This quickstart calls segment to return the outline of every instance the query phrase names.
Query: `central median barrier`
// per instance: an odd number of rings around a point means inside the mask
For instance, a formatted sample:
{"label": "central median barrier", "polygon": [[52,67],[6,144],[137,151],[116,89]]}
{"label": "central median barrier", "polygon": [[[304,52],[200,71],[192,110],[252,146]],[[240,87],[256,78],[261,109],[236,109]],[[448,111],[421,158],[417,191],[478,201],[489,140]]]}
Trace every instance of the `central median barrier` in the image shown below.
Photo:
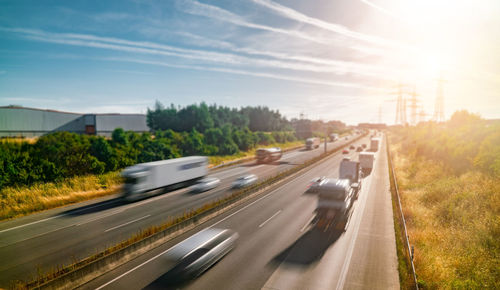
{"label": "central median barrier", "polygon": [[345,147],[366,136],[367,132],[356,137],[348,142],[292,168],[281,172],[249,187],[234,192],[216,200],[211,201],[197,208],[188,210],[181,215],[169,218],[162,224],[150,227],[135,234],[129,238],[93,255],[67,266],[59,266],[29,282],[18,281],[13,284],[13,288],[24,289],[72,289],[81,285],[157,247],[187,231],[237,206],[248,199],[279,186],[287,179]]}

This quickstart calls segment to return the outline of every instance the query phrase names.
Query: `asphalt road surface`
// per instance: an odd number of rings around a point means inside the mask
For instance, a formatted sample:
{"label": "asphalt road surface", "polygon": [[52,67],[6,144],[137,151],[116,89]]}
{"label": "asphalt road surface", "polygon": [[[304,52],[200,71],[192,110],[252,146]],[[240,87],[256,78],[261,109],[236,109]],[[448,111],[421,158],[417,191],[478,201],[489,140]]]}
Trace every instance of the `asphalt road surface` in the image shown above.
{"label": "asphalt road surface", "polygon": [[[327,235],[309,226],[317,200],[315,194],[305,194],[306,187],[311,179],[318,176],[337,177],[339,164],[344,155],[336,154],[302,174],[290,179],[287,183],[248,202],[200,226],[82,286],[82,289],[286,289],[399,289],[395,240],[385,143],[384,141],[376,157],[374,169],[370,175],[364,178],[359,198],[355,203],[355,209],[346,232]],[[237,245],[230,253],[198,278],[181,284],[173,284],[165,278],[167,269],[163,257],[171,247],[198,231],[210,227],[232,229],[240,234]],[[358,153],[350,151],[351,160],[356,160]]]}
{"label": "asphalt road surface", "polygon": [[[186,188],[159,195],[133,203],[124,203],[117,195],[50,210],[40,213],[0,223],[0,288],[8,286],[13,279],[25,280],[35,276],[37,269],[46,270],[56,266],[70,263],[85,257],[116,243],[149,226],[159,224],[172,216],[178,215],[189,209],[195,208],[207,202],[230,194],[230,184],[238,177],[252,172],[262,179],[273,175],[297,165],[322,153],[324,148],[322,143],[320,148],[308,151],[303,149],[291,151],[284,154],[281,160],[271,164],[262,164],[256,165],[254,161],[214,171],[209,175],[221,178],[221,183],[217,188],[203,193],[193,194]],[[349,141],[343,138],[333,143],[328,143],[328,148],[333,148]]]}

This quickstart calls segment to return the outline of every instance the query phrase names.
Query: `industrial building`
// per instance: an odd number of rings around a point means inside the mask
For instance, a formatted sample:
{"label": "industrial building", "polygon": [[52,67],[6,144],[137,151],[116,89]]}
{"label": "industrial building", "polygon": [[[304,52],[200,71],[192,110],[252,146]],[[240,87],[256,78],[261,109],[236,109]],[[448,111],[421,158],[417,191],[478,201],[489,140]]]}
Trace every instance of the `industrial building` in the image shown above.
{"label": "industrial building", "polygon": [[132,131],[140,133],[150,131],[146,122],[146,115],[140,114],[83,114],[31,108],[16,106],[5,106],[0,108],[0,137],[36,137],[53,132],[62,131],[75,132],[73,133],[105,136],[110,137],[113,131],[117,128],[121,128],[127,131]]}

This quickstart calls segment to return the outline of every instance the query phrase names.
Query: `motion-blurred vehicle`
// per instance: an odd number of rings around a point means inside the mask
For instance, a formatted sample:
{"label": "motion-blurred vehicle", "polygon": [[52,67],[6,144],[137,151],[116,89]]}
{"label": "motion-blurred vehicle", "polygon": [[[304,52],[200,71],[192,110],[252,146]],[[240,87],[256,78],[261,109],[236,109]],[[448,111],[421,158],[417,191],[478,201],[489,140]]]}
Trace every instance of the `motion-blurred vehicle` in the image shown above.
{"label": "motion-blurred vehicle", "polygon": [[319,147],[320,145],[320,139],[316,137],[312,137],[314,138],[310,138],[306,139],[306,144],[305,142],[306,148],[307,150],[311,150]]}
{"label": "motion-blurred vehicle", "polygon": [[343,149],[342,154],[348,154],[349,152],[349,150],[347,149]]}
{"label": "motion-blurred vehicle", "polygon": [[360,146],[359,145],[356,149],[356,152],[362,152],[363,150],[364,149]]}
{"label": "motion-blurred vehicle", "polygon": [[330,141],[333,142],[339,139],[339,135],[337,133],[333,133],[329,135]]}
{"label": "motion-blurred vehicle", "polygon": [[123,198],[128,201],[133,201],[146,196],[154,190],[167,187],[174,188],[185,186],[207,175],[208,158],[204,156],[192,156],[151,162],[138,164],[125,168],[121,174],[125,181],[123,189]]}
{"label": "motion-blurred vehicle", "polygon": [[215,177],[208,177],[197,181],[191,188],[191,192],[202,192],[210,190],[216,187],[220,184],[220,179],[219,179]]}
{"label": "motion-blurred vehicle", "polygon": [[350,149],[352,150],[356,148],[355,147],[354,145],[350,145],[349,148]]}
{"label": "motion-blurred vehicle", "polygon": [[241,188],[249,186],[253,184],[257,181],[258,177],[254,174],[247,174],[249,175],[245,175],[238,178],[232,183],[232,188]]}
{"label": "motion-blurred vehicle", "polygon": [[381,139],[379,138],[371,138],[370,145],[370,151],[375,152],[377,152],[381,142]]}
{"label": "motion-blurred vehicle", "polygon": [[168,281],[177,282],[189,279],[194,278],[200,275],[221,259],[233,249],[239,236],[236,232],[228,229],[221,229],[209,228],[197,233],[174,246],[162,256],[164,263],[168,270],[166,274]]}
{"label": "motion-blurred vehicle", "polygon": [[362,172],[366,174],[369,174],[372,170],[375,157],[375,153],[373,152],[361,152],[359,155],[359,160]]}
{"label": "motion-blurred vehicle", "polygon": [[318,192],[318,202],[315,211],[315,216],[310,223],[317,229],[324,232],[339,231],[345,231],[347,227],[354,208],[354,191],[349,184],[349,180],[343,179],[329,179],[328,181],[320,186]]}
{"label": "motion-blurred vehicle", "polygon": [[260,148],[256,150],[256,157],[257,163],[265,163],[272,162],[278,160],[282,157],[282,152],[281,148],[277,147],[272,147],[274,148]]}
{"label": "motion-blurred vehicle", "polygon": [[353,161],[348,157],[344,157],[340,164],[339,169],[339,179],[345,179],[349,180],[349,186],[353,189],[356,200],[358,198],[361,187],[361,171],[360,162]]}
{"label": "motion-blurred vehicle", "polygon": [[366,144],[362,144],[362,148],[367,148],[367,145]]}
{"label": "motion-blurred vehicle", "polygon": [[311,181],[306,191],[308,193],[314,193],[318,192],[319,187],[328,180],[325,176],[321,176],[323,177],[317,177],[312,180]]}

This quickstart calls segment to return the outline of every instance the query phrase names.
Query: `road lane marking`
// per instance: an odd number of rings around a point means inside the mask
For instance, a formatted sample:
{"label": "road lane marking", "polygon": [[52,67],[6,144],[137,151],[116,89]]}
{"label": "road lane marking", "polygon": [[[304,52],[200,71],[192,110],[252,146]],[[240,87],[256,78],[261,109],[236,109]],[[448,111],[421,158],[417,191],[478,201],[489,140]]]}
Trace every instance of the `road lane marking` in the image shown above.
{"label": "road lane marking", "polygon": [[341,272],[339,281],[338,281],[336,289],[339,290],[343,289],[344,287],[354,248],[357,237],[358,236],[362,218],[364,215],[364,210],[367,202],[369,189],[371,188],[371,184],[373,180],[375,173],[376,165],[375,160],[372,172],[369,178],[369,184],[363,186],[363,189],[365,189],[363,196],[364,199],[360,209],[359,217],[355,225],[353,236],[349,245],[347,252],[346,258],[344,261]]}
{"label": "road lane marking", "polygon": [[310,218],[304,225],[301,229],[300,232],[304,232],[307,227],[309,226],[313,219],[314,219],[315,215],[312,215]]}
{"label": "road lane marking", "polygon": [[147,215],[140,218],[136,219],[135,219],[126,223],[113,227],[109,229],[105,230],[105,232],[108,232],[113,230],[127,225],[138,221],[146,218],[151,216],[152,215]]}
{"label": "road lane marking", "polygon": [[259,229],[260,228],[263,226],[272,219],[276,216],[282,212],[281,208],[279,211],[275,213],[275,214],[259,225]]}
{"label": "road lane marking", "polygon": [[124,209],[120,209],[122,210],[115,211],[110,213],[106,215],[99,216],[95,218],[88,220],[84,221],[80,223],[75,224],[75,226],[80,226],[97,220],[111,216],[115,214],[121,213],[122,212],[126,210]]}

